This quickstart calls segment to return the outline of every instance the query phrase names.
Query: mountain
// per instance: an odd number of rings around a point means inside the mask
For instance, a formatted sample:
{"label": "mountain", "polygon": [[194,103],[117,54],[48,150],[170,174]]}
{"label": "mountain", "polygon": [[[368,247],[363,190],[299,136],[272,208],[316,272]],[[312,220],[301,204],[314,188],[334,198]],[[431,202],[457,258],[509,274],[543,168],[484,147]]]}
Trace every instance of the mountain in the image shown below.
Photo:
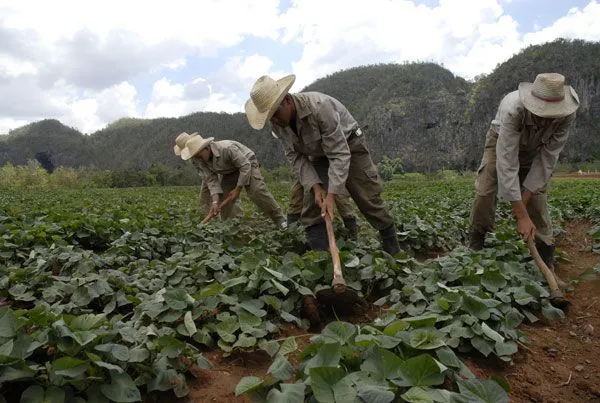
{"label": "mountain", "polygon": [[[600,158],[600,43],[561,39],[547,44],[530,46],[501,64],[490,74],[471,83],[434,63],[384,64],[358,67],[338,72],[317,80],[302,91],[320,91],[333,96],[346,105],[362,126],[368,126],[367,137],[376,161],[384,155],[401,158],[405,169],[427,171],[443,168],[475,169],[482,155],[484,136],[504,94],[517,89],[520,81],[533,81],[539,72],[561,72],[580,95],[581,105],[567,145],[561,157],[562,161],[579,162]],[[243,113],[232,114],[200,112],[178,118],[142,119],[121,119],[88,136],[53,120],[46,120],[30,124],[14,130],[7,136],[0,136],[0,165],[7,162],[22,164],[40,154],[48,156],[54,165],[77,166],[90,166],[103,169],[147,169],[156,163],[178,168],[184,163],[171,152],[175,138],[181,131],[198,131],[204,136],[240,141],[253,149],[264,166],[273,167],[286,163],[281,147],[266,128],[259,132],[251,129]]]}

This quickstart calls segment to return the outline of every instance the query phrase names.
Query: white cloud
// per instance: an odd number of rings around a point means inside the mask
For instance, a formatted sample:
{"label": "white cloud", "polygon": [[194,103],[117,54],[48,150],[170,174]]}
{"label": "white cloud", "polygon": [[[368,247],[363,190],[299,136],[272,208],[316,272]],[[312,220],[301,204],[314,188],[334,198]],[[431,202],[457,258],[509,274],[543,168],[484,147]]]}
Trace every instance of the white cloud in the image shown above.
{"label": "white cloud", "polygon": [[[121,117],[175,117],[199,111],[240,112],[254,81],[264,73],[278,78],[290,72],[297,74],[297,81],[292,90],[298,90],[318,78],[344,68],[381,62],[428,61],[442,63],[455,73],[469,78],[491,70],[525,46],[563,37],[600,40],[600,4],[594,0],[582,9],[575,8],[549,26],[536,28],[534,32],[522,34],[514,18],[504,12],[503,6],[511,0],[442,0],[432,7],[406,0],[294,0],[290,8],[280,13],[278,0],[171,0],[167,2],[132,0],[77,1],[73,0],[0,0],[0,133],[33,120],[54,117],[85,132],[92,132]],[[239,48],[240,43],[250,37],[259,39],[249,49]],[[513,0],[511,8],[518,7],[519,0]],[[290,53],[299,49],[300,55]]]}
{"label": "white cloud", "polygon": [[597,0],[593,0],[585,7],[581,9],[577,8],[572,8],[567,15],[558,19],[550,26],[524,35],[524,44],[527,45],[544,43],[560,37],[574,39],[581,39],[593,41],[600,41],[600,4]]}

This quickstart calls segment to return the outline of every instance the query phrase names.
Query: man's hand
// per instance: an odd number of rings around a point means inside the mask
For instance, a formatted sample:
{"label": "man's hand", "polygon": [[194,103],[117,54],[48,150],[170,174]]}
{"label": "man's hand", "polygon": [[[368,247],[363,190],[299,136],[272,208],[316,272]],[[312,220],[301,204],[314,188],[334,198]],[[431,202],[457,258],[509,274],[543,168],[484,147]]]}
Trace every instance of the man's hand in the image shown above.
{"label": "man's hand", "polygon": [[209,211],[208,215],[211,216],[215,216],[219,214],[221,210],[221,209],[217,199],[217,201],[213,200],[210,211]]}
{"label": "man's hand", "polygon": [[533,194],[528,190],[525,190],[522,195],[522,202],[526,207]]}
{"label": "man's hand", "polygon": [[317,183],[318,184],[313,185],[313,190],[315,199],[315,203],[320,207],[322,207],[322,205],[326,196],[326,193],[324,189],[321,184]]}
{"label": "man's hand", "polygon": [[526,242],[531,236],[532,240],[535,236],[535,230],[536,230],[535,226],[528,215],[517,219],[517,227],[520,234]]}
{"label": "man's hand", "polygon": [[333,222],[334,214],[335,203],[334,198],[334,194],[330,193],[328,193],[326,197],[324,199],[321,206],[321,214],[323,218],[332,222]]}
{"label": "man's hand", "polygon": [[242,188],[238,186],[239,187],[235,187],[228,195],[227,198],[228,202],[225,204],[227,204],[232,201],[236,200],[239,196]]}
{"label": "man's hand", "polygon": [[[530,237],[535,237],[535,231],[536,229],[527,212],[526,208],[525,201],[522,200],[512,201],[512,211],[513,215],[517,221],[517,228],[519,233],[523,238],[526,242]],[[527,195],[527,200],[530,198],[531,194]]]}

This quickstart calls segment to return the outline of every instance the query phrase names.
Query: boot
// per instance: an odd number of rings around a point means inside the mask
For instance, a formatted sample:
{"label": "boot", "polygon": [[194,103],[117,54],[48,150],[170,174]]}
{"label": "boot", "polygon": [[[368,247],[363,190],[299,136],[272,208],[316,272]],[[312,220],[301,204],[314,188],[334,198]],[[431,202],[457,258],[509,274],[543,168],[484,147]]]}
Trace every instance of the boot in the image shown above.
{"label": "boot", "polygon": [[386,252],[392,256],[395,256],[400,250],[395,226],[393,224],[388,227],[380,231],[382,239],[382,249]]}
{"label": "boot", "polygon": [[287,217],[287,224],[290,228],[293,224],[295,224],[300,220],[300,216],[302,216],[298,213],[293,213],[295,214],[288,214]]}
{"label": "boot", "polygon": [[558,277],[555,272],[554,263],[554,254],[555,246],[554,244],[548,245],[543,242],[536,242],[536,247],[540,256],[544,262],[552,272],[556,279],[559,288],[564,289],[568,288],[569,285]]}
{"label": "boot", "polygon": [[469,246],[472,250],[477,251],[483,249],[485,240],[485,233],[481,233],[471,229],[470,233]]}
{"label": "boot", "polygon": [[343,222],[348,234],[348,238],[354,241],[358,240],[357,239],[358,231],[358,226],[356,218],[357,217],[351,216],[347,217],[343,217]]}
{"label": "boot", "polygon": [[307,241],[311,250],[328,250],[329,246],[326,226],[324,222],[310,226],[305,229]]}

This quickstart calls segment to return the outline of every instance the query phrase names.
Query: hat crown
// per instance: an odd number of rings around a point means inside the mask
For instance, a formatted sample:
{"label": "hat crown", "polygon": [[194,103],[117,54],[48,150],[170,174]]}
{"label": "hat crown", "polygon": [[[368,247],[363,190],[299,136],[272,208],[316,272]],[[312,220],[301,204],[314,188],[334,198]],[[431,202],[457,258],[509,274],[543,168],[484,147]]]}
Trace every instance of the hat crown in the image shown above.
{"label": "hat crown", "polygon": [[565,91],[564,86],[565,78],[562,74],[556,73],[543,73],[537,75],[532,87],[531,90],[532,95],[541,100],[548,102],[558,102],[564,100],[565,96]]}
{"label": "hat crown", "polygon": [[261,77],[256,81],[251,90],[250,96],[257,110],[261,113],[266,113],[272,105],[273,100],[277,98],[280,93],[280,88],[279,83],[272,78],[266,75]]}
{"label": "hat crown", "polygon": [[185,132],[184,132],[180,134],[179,134],[175,140],[177,146],[182,149],[183,148],[185,147],[186,142],[190,139],[191,135]]}

